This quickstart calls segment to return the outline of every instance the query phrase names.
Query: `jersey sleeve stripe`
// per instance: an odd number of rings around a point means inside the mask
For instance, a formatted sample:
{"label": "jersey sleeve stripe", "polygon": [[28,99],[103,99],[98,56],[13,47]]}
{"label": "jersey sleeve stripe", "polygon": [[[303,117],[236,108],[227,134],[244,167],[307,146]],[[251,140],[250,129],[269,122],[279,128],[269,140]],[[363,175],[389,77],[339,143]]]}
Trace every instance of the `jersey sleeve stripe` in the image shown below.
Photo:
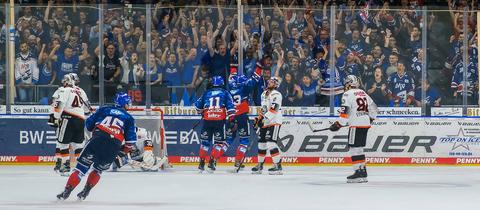
{"label": "jersey sleeve stripe", "polygon": [[348,114],[342,113],[341,115],[340,113],[340,118],[348,118]]}

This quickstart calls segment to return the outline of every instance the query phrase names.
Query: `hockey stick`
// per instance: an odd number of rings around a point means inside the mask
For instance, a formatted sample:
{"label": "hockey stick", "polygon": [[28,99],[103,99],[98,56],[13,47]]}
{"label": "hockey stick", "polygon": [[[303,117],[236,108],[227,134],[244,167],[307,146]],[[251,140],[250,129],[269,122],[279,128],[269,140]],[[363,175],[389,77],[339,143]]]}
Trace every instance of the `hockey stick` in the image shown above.
{"label": "hockey stick", "polygon": [[[240,162],[239,166],[235,169],[235,173],[238,173],[241,169],[244,162],[246,158],[246,155],[249,151],[252,146],[253,148],[253,141],[251,141],[250,141],[248,146],[247,144],[247,149],[244,156],[243,157]],[[256,131],[257,136],[259,135],[260,129],[259,127]]]}

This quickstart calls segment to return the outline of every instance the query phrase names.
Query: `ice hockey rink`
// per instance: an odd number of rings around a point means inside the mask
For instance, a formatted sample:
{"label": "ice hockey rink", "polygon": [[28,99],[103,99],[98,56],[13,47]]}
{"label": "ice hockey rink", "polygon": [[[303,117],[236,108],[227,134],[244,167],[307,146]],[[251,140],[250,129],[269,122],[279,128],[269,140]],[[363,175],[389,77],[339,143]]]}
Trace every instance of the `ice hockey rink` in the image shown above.
{"label": "ice hockey rink", "polygon": [[351,167],[284,167],[284,175],[279,176],[263,175],[253,175],[246,171],[235,174],[227,173],[228,167],[219,167],[215,174],[199,174],[193,166],[180,166],[161,172],[105,172],[100,181],[85,201],[76,201],[76,195],[83,187],[83,181],[76,189],[68,200],[60,202],[56,200],[55,195],[62,191],[67,178],[54,174],[51,166],[0,166],[0,209],[149,209],[180,210],[203,209],[220,209],[243,210],[250,209],[273,210],[313,209],[340,210],[430,210],[475,210],[479,209],[480,179],[478,167],[443,166],[429,167],[369,167],[369,182],[361,184],[347,184],[344,179],[351,171]]}

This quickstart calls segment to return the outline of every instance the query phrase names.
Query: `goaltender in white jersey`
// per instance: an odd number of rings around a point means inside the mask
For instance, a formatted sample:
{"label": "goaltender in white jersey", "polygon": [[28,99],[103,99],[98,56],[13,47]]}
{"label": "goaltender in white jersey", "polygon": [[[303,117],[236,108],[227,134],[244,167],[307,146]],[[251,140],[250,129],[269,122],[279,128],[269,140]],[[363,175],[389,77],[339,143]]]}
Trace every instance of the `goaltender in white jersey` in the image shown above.
{"label": "goaltender in white jersey", "polygon": [[377,117],[378,109],[371,97],[364,91],[359,88],[360,84],[358,78],[353,75],[348,75],[345,80],[344,85],[346,91],[342,97],[342,103],[340,113],[340,119],[330,126],[330,131],[337,131],[342,127],[349,126],[348,139],[348,144],[355,173],[347,177],[347,183],[360,182],[367,182],[367,173],[365,163],[364,147],[366,146],[367,134],[372,122]]}
{"label": "goaltender in white jersey", "polygon": [[124,165],[128,165],[135,170],[150,171],[157,171],[161,167],[171,167],[168,163],[168,159],[166,156],[162,158],[154,156],[154,147],[153,142],[148,134],[146,128],[136,127],[137,140],[136,144],[129,154],[126,154],[122,152],[118,155],[112,166],[112,171],[116,171]]}

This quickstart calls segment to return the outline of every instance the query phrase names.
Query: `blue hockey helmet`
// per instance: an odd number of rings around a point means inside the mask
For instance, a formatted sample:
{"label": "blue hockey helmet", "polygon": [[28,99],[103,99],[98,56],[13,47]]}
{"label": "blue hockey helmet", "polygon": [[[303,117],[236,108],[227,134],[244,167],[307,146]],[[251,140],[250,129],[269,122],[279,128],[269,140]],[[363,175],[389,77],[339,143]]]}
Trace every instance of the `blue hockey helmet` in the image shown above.
{"label": "blue hockey helmet", "polygon": [[222,77],[220,76],[215,76],[213,77],[212,78],[212,86],[215,87],[220,87],[224,85],[224,81]]}
{"label": "blue hockey helmet", "polygon": [[244,83],[246,80],[247,82],[247,77],[244,75],[239,75],[233,74],[235,75],[231,75],[229,79],[229,84],[228,84],[230,89],[236,88],[240,85]]}
{"label": "blue hockey helmet", "polygon": [[130,106],[131,104],[131,99],[129,95],[127,93],[123,92],[120,92],[116,94],[114,102],[115,103],[115,107],[122,108],[126,105]]}
{"label": "blue hockey helmet", "polygon": [[248,80],[247,76],[245,75],[242,75],[238,76],[237,82],[238,84],[242,84]]}
{"label": "blue hockey helmet", "polygon": [[228,83],[229,88],[232,89],[236,88],[238,85],[238,75],[234,74],[233,74],[231,75],[230,75]]}

